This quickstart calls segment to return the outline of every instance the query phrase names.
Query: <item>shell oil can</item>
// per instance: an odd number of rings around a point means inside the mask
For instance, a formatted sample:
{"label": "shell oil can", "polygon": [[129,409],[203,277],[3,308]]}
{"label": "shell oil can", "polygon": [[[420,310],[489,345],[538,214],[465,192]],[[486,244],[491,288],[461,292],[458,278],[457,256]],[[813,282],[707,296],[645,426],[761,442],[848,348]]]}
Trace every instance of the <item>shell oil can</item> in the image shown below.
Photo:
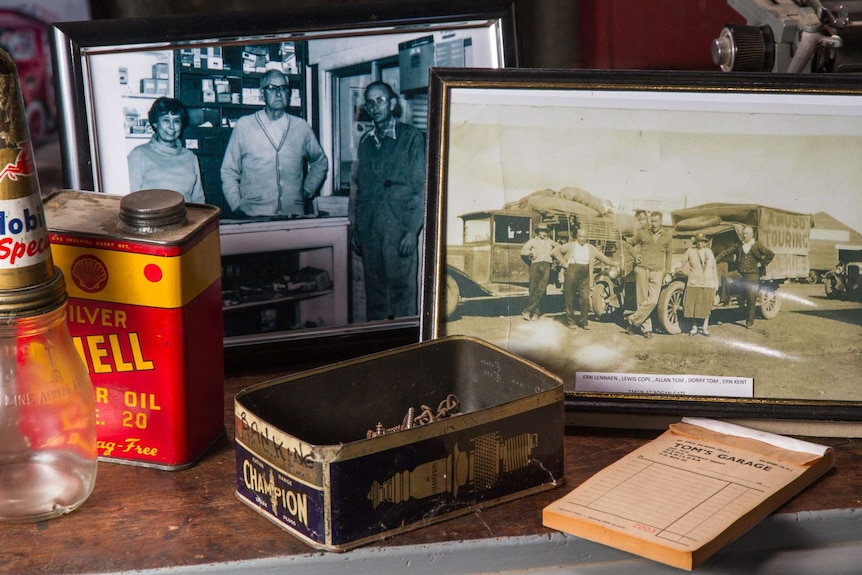
{"label": "shell oil can", "polygon": [[172,470],[191,467],[224,432],[224,372],[221,279],[218,207],[185,203],[182,194],[167,190],[143,190],[123,196],[64,189],[45,198],[44,207],[54,261],[68,280],[67,320],[74,344],[87,365],[96,393],[98,451],[100,460]]}

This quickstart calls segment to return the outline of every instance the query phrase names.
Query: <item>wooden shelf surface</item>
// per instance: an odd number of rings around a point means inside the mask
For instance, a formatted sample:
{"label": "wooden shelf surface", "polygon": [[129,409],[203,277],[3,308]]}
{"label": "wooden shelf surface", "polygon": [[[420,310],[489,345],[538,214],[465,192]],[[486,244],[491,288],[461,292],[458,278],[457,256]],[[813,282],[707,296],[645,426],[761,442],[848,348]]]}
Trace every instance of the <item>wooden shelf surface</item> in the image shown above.
{"label": "wooden shelf surface", "polygon": [[[100,463],[95,491],[81,507],[67,516],[32,525],[0,525],[0,573],[107,573],[163,568],[191,568],[196,565],[250,561],[272,561],[282,558],[310,556],[318,552],[283,531],[238,501],[234,494],[235,478],[232,419],[234,395],[244,387],[282,375],[285,371],[270,370],[227,377],[225,399],[226,434],[195,466],[178,472],[110,463]],[[397,547],[485,539],[515,538],[555,533],[541,525],[541,509],[596,472],[657,435],[660,431],[616,430],[589,428],[568,428],[565,440],[567,485],[552,490],[412,531],[360,549],[366,554],[370,547],[382,553],[395,551]],[[862,507],[862,450],[854,439],[815,439],[836,448],[836,468],[780,508],[779,513],[796,513]]]}

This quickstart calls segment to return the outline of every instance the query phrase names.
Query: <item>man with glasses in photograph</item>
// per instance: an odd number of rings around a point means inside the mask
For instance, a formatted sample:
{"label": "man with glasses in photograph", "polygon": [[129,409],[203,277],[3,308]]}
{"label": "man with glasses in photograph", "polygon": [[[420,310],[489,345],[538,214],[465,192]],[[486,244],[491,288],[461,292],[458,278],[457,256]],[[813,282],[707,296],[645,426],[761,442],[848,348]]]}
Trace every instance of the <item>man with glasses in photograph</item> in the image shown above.
{"label": "man with glasses in photograph", "polygon": [[418,236],[423,224],[424,210],[425,143],[423,134],[415,127],[397,120],[401,112],[398,96],[389,84],[376,80],[365,87],[364,96],[365,107],[373,123],[373,129],[368,130],[361,138],[352,170],[349,215],[351,227],[351,248],[362,257],[366,300],[366,319],[370,321],[416,315],[418,306]]}
{"label": "man with glasses in photograph", "polygon": [[324,183],[328,170],[328,159],[309,125],[302,119],[288,114],[287,110],[291,97],[291,88],[285,75],[280,70],[269,70],[260,79],[260,88],[264,103],[264,109],[238,119],[230,137],[221,166],[221,175],[224,197],[231,210],[241,216],[300,216],[306,214],[306,201],[314,197]]}

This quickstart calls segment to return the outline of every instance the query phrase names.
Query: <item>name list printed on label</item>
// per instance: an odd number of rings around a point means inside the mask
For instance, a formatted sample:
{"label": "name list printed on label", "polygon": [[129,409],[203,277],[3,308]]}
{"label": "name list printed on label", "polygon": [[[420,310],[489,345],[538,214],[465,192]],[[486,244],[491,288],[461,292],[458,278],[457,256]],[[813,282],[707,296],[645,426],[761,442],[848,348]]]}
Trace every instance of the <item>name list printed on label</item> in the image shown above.
{"label": "name list printed on label", "polygon": [[619,393],[666,395],[693,395],[747,398],[754,397],[754,385],[753,378],[741,377],[695,375],[691,374],[639,374],[592,372],[577,372],[575,380],[575,387],[577,392]]}

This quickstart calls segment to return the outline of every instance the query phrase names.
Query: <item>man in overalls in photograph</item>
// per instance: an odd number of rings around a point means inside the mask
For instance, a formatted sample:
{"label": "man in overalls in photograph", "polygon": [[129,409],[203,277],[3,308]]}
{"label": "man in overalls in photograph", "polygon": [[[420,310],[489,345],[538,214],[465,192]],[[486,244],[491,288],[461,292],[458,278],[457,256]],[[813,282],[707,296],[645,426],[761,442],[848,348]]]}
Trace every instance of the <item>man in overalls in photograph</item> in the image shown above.
{"label": "man in overalls in photograph", "polygon": [[370,321],[416,315],[418,300],[418,235],[422,227],[424,214],[425,148],[424,135],[417,129],[396,119],[401,114],[397,93],[385,82],[373,82],[365,88],[365,106],[375,127],[365,133],[360,141],[352,172],[349,211],[351,230],[351,248],[362,257],[366,298],[366,319]]}
{"label": "man in overalls in photograph", "polygon": [[231,210],[245,216],[300,216],[306,213],[305,205],[319,190],[326,178],[328,170],[328,159],[309,125],[302,119],[291,115],[285,110],[290,102],[291,88],[284,74],[278,70],[268,70],[261,79],[260,87],[265,105],[264,109],[238,119],[229,139],[221,167],[223,194]]}

